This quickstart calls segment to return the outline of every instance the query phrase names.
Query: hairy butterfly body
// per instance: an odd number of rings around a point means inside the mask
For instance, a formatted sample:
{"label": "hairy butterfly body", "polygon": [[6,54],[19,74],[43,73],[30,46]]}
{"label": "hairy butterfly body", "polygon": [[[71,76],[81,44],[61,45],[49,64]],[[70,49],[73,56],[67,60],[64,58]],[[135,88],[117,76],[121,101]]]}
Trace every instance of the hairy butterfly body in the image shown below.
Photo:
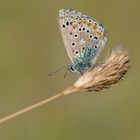
{"label": "hairy butterfly body", "polygon": [[102,24],[94,18],[91,17],[83,14],[80,12],[70,9],[60,9],[58,13],[58,20],[61,32],[65,47],[70,59],[72,64],[70,66],[70,71],[74,72],[83,73],[88,70],[89,70],[94,67],[94,66],[99,55],[106,42],[106,32]]}

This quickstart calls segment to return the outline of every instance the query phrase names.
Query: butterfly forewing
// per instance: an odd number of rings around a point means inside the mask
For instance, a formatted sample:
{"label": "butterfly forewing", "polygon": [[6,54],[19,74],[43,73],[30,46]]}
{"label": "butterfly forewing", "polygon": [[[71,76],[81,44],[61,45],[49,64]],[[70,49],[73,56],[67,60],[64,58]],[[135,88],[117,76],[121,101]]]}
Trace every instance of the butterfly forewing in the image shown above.
{"label": "butterfly forewing", "polygon": [[[58,16],[58,20],[61,32],[65,47],[69,56],[71,61],[73,62],[74,56],[75,55],[74,52],[75,49],[76,48],[76,44],[74,44],[74,38],[72,38],[72,30],[71,32],[72,23],[74,20],[75,19],[81,16],[81,13],[70,9],[61,9],[60,11],[59,9]],[[74,49],[74,45],[75,47]]]}

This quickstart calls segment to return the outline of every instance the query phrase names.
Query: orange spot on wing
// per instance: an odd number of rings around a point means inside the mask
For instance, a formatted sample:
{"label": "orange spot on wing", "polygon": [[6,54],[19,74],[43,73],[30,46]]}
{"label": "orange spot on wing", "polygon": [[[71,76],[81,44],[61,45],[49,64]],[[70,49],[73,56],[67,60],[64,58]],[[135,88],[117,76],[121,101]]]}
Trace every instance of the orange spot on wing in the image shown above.
{"label": "orange spot on wing", "polygon": [[88,21],[87,25],[90,26],[93,24],[89,22]]}
{"label": "orange spot on wing", "polygon": [[93,29],[96,29],[98,27],[95,25],[93,25]]}
{"label": "orange spot on wing", "polygon": [[98,30],[97,34],[99,35],[99,39],[102,39],[103,35],[101,31],[100,33]]}

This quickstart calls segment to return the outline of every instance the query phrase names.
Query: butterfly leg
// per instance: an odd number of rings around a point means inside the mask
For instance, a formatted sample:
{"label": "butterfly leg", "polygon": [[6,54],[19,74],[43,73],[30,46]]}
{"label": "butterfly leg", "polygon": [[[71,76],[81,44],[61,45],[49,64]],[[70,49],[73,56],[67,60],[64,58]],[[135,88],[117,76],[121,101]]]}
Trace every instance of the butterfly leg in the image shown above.
{"label": "butterfly leg", "polygon": [[81,71],[83,70],[79,70],[80,74],[82,75],[85,74]]}
{"label": "butterfly leg", "polygon": [[69,68],[68,66],[64,75],[64,77],[65,79],[68,73]]}

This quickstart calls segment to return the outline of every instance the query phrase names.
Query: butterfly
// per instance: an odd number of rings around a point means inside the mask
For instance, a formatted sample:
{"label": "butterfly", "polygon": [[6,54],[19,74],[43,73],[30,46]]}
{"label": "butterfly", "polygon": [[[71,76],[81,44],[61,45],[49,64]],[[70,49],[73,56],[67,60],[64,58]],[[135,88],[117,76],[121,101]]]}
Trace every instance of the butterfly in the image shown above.
{"label": "butterfly", "polygon": [[75,10],[69,9],[60,9],[58,13],[58,19],[59,25],[66,50],[71,61],[71,64],[69,65],[69,69],[71,72],[75,72],[83,74],[86,71],[91,69],[95,66],[96,62],[97,59],[102,49],[103,48],[104,48],[107,38],[106,37],[106,30],[105,30],[103,25],[97,20],[94,18],[81,13]]}

